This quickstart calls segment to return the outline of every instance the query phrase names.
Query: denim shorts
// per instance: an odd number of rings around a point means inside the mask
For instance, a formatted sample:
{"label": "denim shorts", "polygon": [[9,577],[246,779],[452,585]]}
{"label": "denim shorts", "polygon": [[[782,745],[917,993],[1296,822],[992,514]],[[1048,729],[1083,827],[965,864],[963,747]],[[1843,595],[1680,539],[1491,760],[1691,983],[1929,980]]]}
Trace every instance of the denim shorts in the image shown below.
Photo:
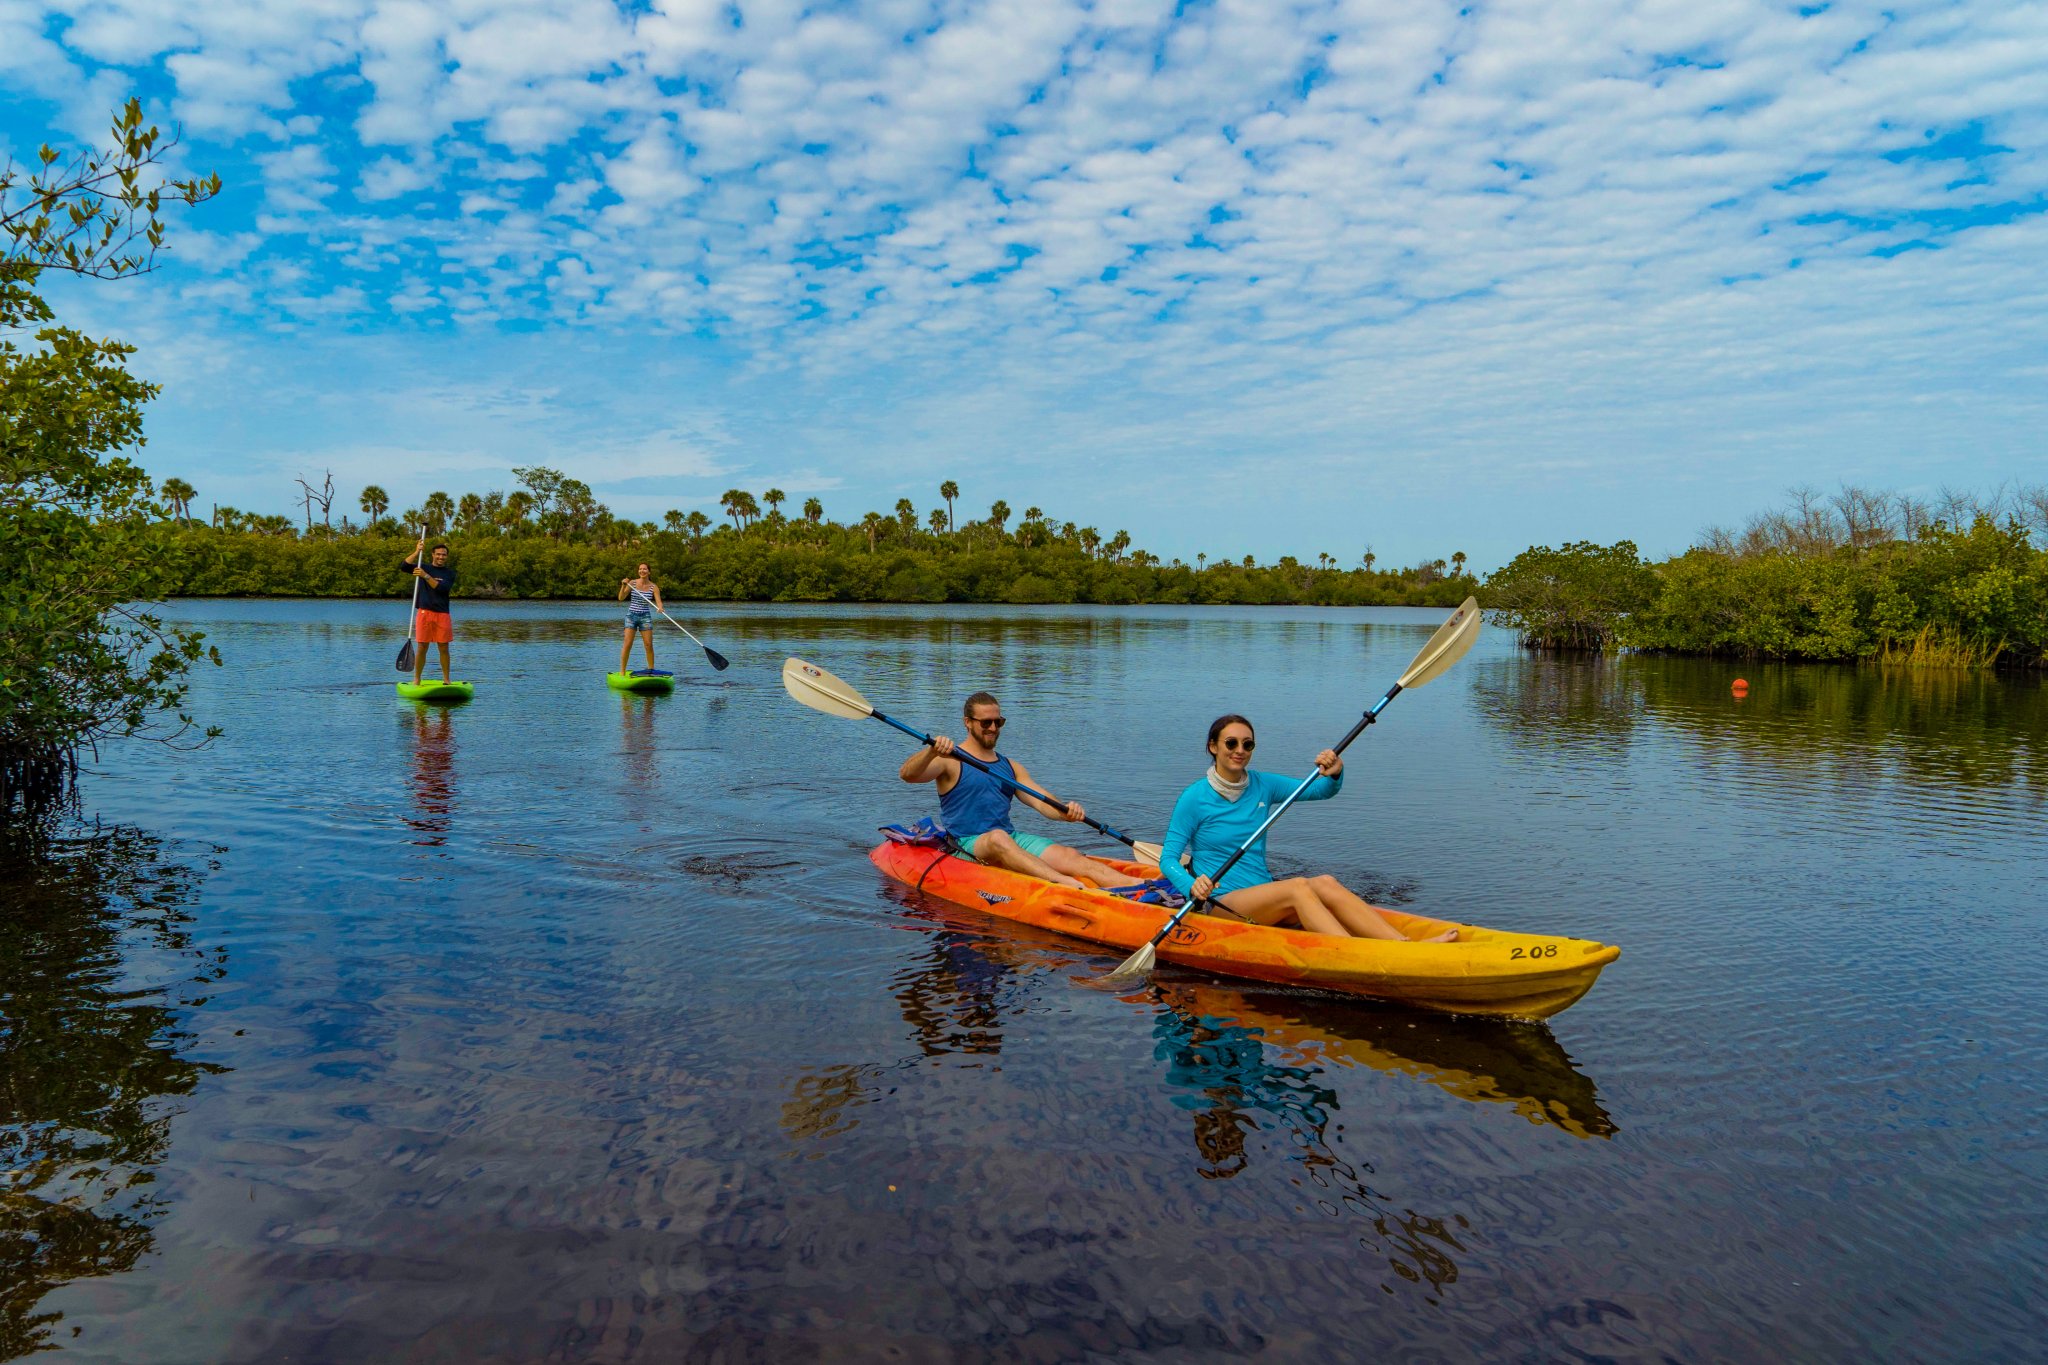
{"label": "denim shorts", "polygon": [[629,610],[626,614],[626,625],[629,630],[640,631],[646,631],[651,630],[652,615],[644,610],[638,611]]}

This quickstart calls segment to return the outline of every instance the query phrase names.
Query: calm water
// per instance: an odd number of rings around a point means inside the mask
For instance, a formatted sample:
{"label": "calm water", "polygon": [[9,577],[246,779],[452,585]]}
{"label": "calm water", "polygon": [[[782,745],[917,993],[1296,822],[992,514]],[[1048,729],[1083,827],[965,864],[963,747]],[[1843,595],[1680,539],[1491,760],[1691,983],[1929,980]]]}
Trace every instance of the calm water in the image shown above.
{"label": "calm water", "polygon": [[1369,895],[1455,918],[1604,939],[1625,949],[1588,998],[1546,1026],[1443,1018],[1181,975],[1128,999],[1074,984],[1116,959],[888,887],[864,859],[876,823],[927,812],[930,792],[897,783],[900,736],[798,708],[778,685],[785,654],[815,658],[900,717],[944,729],[965,692],[992,685],[1012,720],[1005,747],[1095,812],[1155,838],[1217,711],[1251,713],[1264,766],[1296,773],[1394,679],[1438,619],[1432,612],[747,608],[690,613],[735,666],[714,676],[687,641],[663,647],[686,684],[662,700],[607,692],[617,613],[608,607],[464,605],[456,660],[480,694],[459,710],[397,702],[398,604],[188,603],[231,663],[198,679],[195,704],[230,733],[203,753],[113,749],[87,781],[100,826],[34,859],[10,852],[0,901],[0,1357],[47,1345],[111,1361],[1363,1359],[2005,1360],[2041,1351],[2048,981],[2048,694],[2028,680],[1753,666],[1740,704],[1722,664],[1534,661],[1493,630],[1451,676],[1400,699],[1354,749],[1345,796],[1289,815],[1276,832],[1277,865],[1336,872]]}

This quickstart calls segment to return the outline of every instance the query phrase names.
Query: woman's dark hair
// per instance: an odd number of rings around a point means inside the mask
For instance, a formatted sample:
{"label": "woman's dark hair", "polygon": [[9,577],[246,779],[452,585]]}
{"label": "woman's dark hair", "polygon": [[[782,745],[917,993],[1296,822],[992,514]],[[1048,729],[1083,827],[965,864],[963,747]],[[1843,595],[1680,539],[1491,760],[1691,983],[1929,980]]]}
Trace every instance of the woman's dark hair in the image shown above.
{"label": "woman's dark hair", "polygon": [[1255,733],[1255,728],[1245,716],[1231,712],[1217,718],[1210,726],[1205,747],[1205,753],[1216,744],[1222,731],[1231,724],[1241,724]]}

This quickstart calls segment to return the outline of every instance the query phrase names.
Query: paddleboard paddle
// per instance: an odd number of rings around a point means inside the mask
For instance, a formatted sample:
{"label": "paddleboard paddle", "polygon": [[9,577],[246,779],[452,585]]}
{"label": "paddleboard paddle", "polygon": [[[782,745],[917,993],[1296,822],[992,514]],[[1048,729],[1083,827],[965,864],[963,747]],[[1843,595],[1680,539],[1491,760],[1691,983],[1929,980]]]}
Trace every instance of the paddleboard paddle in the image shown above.
{"label": "paddleboard paddle", "polygon": [[[420,580],[416,572],[413,577],[412,603],[409,610],[407,638],[396,658],[395,669],[401,672],[410,672],[414,670],[415,654],[415,634],[417,626],[417,603]],[[425,532],[423,524],[420,528],[420,540],[424,542]],[[419,566],[415,559],[415,570]],[[423,554],[423,550],[415,552]]]}

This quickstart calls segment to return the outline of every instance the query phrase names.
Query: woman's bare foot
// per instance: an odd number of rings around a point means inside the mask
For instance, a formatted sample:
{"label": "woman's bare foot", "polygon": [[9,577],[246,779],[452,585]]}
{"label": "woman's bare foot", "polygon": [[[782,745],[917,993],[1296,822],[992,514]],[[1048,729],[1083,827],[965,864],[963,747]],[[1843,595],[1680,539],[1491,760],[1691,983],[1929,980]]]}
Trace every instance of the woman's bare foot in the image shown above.
{"label": "woman's bare foot", "polygon": [[1459,931],[1455,927],[1442,933],[1420,939],[1415,941],[1432,943],[1443,942],[1457,942],[1459,937]]}

